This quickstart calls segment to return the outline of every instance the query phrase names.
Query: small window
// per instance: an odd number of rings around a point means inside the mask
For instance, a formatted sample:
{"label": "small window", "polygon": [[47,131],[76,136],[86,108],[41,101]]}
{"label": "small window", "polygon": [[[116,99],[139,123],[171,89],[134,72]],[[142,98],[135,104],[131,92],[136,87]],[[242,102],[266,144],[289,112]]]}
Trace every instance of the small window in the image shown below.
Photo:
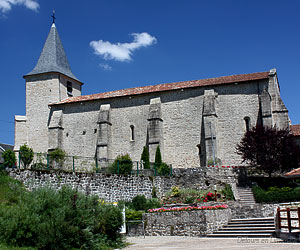
{"label": "small window", "polygon": [[83,131],[82,135],[85,135],[86,133],[86,131]]}
{"label": "small window", "polygon": [[134,139],[134,126],[132,125],[130,126],[131,132],[131,141],[134,141],[135,137]]}
{"label": "small window", "polygon": [[94,129],[94,133],[97,133],[97,129]]}
{"label": "small window", "polygon": [[198,151],[198,155],[201,155],[202,154],[201,149],[201,145],[199,144],[197,145]]}
{"label": "small window", "polygon": [[68,81],[67,82],[67,93],[68,97],[72,97],[73,96],[72,91],[73,90],[72,86],[72,82]]}
{"label": "small window", "polygon": [[248,117],[246,117],[244,118],[246,130],[248,132],[250,129],[250,118]]}

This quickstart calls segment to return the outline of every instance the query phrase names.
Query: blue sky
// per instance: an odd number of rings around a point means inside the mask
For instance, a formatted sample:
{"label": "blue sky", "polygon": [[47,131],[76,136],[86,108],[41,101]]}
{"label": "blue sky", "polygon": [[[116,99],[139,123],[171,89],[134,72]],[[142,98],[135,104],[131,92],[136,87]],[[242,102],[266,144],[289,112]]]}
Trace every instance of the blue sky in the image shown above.
{"label": "blue sky", "polygon": [[300,124],[300,80],[299,76],[300,64],[300,17],[299,13],[300,1],[294,0],[280,1],[272,0],[213,0],[209,1],[193,0],[81,0],[64,1],[58,0],[0,0],[0,82],[1,86],[0,97],[0,142],[14,144],[14,115],[25,115],[25,80],[21,77],[34,69],[52,23],[51,15],[54,8],[56,13],[56,26],[63,44],[73,72],[77,78],[84,82],[83,94],[90,94],[125,88],[171,82],[208,78],[235,74],[259,72],[277,68],[282,97],[288,109],[293,124]]}

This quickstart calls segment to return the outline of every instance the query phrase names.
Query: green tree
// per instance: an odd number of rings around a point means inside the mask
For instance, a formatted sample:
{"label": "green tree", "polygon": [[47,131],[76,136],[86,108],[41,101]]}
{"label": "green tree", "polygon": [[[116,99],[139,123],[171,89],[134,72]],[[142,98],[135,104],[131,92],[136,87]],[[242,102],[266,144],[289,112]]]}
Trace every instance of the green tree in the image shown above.
{"label": "green tree", "polygon": [[33,149],[29,147],[25,144],[20,147],[19,155],[20,153],[20,159],[23,164],[25,170],[29,165],[30,165],[33,160],[34,154]]}
{"label": "green tree", "polygon": [[158,170],[158,175],[165,176],[170,175],[171,171],[171,167],[167,164],[168,163],[162,162],[160,166],[158,167],[157,172]]}
{"label": "green tree", "polygon": [[272,173],[282,173],[289,170],[294,168],[298,168],[300,163],[300,150],[295,143],[294,139],[292,135],[288,129],[278,129],[275,127],[269,127],[257,126],[246,132],[241,141],[237,146],[237,153],[242,156],[243,162],[247,162],[254,170],[262,172],[268,174],[270,178]]}
{"label": "green tree", "polygon": [[155,165],[157,169],[162,163],[162,158],[160,148],[160,146],[157,146],[155,157]]}
{"label": "green tree", "polygon": [[54,150],[49,153],[50,163],[52,166],[54,162],[55,164],[56,162],[57,167],[62,168],[63,166],[64,161],[66,156],[66,152],[63,150],[59,148],[58,148]]}
{"label": "green tree", "polygon": [[110,169],[112,173],[121,174],[125,174],[130,175],[133,167],[133,163],[132,160],[128,154],[124,155],[121,155],[117,156],[117,157],[114,161],[110,168]]}
{"label": "green tree", "polygon": [[4,166],[8,167],[12,167],[15,166],[16,162],[16,158],[15,153],[11,150],[9,149],[4,152],[3,152],[2,156],[4,160]]}
{"label": "green tree", "polygon": [[144,145],[143,150],[141,157],[141,161],[143,161],[144,165],[144,169],[150,169],[150,165],[149,154],[148,148],[145,146]]}

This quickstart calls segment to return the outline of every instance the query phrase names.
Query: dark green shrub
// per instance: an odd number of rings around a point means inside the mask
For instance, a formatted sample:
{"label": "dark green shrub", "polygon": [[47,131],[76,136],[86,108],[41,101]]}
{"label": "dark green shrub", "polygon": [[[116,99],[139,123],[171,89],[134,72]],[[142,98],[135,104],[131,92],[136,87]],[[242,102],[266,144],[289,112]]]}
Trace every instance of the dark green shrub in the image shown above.
{"label": "dark green shrub", "polygon": [[162,163],[162,158],[160,148],[160,146],[157,146],[155,156],[155,167],[158,168],[159,168],[159,167]]}
{"label": "dark green shrub", "polygon": [[151,199],[147,199],[146,206],[146,210],[150,209],[162,207],[160,206],[162,205],[158,198],[149,198]]}
{"label": "dark green shrub", "polygon": [[252,189],[256,202],[260,203],[263,202],[280,202],[278,203],[284,202],[288,202],[299,201],[300,199],[300,193],[298,189],[298,188],[293,189],[286,187],[280,188],[276,187],[272,187],[267,191],[257,186],[252,188]]}
{"label": "dark green shrub", "polygon": [[142,220],[142,216],[144,212],[145,211],[137,211],[133,209],[127,208],[126,211],[126,221],[129,221]]}
{"label": "dark green shrub", "polygon": [[133,167],[133,163],[129,155],[127,154],[125,155],[121,155],[116,158],[110,168],[111,173],[120,174],[125,174],[130,175]]}
{"label": "dark green shrub", "polygon": [[185,197],[184,203],[187,204],[191,204],[195,202],[195,197],[190,196],[186,196],[188,197]]}
{"label": "dark green shrub", "polygon": [[171,167],[169,165],[164,162],[162,162],[161,165],[160,164],[157,170],[158,175],[165,176],[166,176],[171,174]]}
{"label": "dark green shrub", "polygon": [[54,150],[49,153],[50,164],[53,168],[55,164],[58,168],[62,168],[63,166],[64,161],[66,156],[66,152],[63,150],[59,148],[58,148]]}
{"label": "dark green shrub", "polygon": [[151,193],[152,197],[153,198],[157,198],[157,190],[155,186],[153,186],[152,189],[152,195]]}
{"label": "dark green shrub", "polygon": [[50,189],[42,189],[36,190],[30,193],[24,191],[23,195],[17,205],[8,207],[0,203],[0,241],[10,245],[23,246],[29,246],[47,250],[88,249],[102,249],[111,242],[119,238],[119,231],[122,224],[122,215],[120,209],[111,205],[103,205],[98,202],[98,197],[89,197],[69,188],[65,187],[57,192]]}
{"label": "dark green shrub", "polygon": [[20,159],[23,164],[25,170],[29,165],[30,165],[33,160],[34,154],[33,149],[24,144],[24,145],[21,146],[19,151],[19,155]]}
{"label": "dark green shrub", "polygon": [[141,157],[141,161],[143,161],[144,165],[144,169],[150,169],[150,164],[149,155],[149,151],[147,147],[145,146],[144,145],[143,150]]}
{"label": "dark green shrub", "polygon": [[229,184],[225,184],[225,188],[222,190],[222,194],[224,195],[227,200],[234,200],[234,195],[232,191],[231,186]]}
{"label": "dark green shrub", "polygon": [[17,203],[20,198],[20,197],[25,191],[25,189],[21,182],[10,177],[6,171],[0,171],[0,204],[11,205]]}
{"label": "dark green shrub", "polygon": [[145,196],[143,195],[139,195],[135,196],[132,200],[133,209],[138,210],[136,211],[142,210],[146,210],[147,208],[147,200]]}
{"label": "dark green shrub", "polygon": [[134,197],[131,202],[125,202],[126,209],[129,209],[137,211],[145,211],[149,209],[157,208],[161,207],[161,203],[160,203],[159,199],[155,198],[145,199],[147,198],[143,195],[138,195]]}
{"label": "dark green shrub", "polygon": [[7,167],[12,167],[16,165],[16,158],[15,153],[11,150],[10,149],[6,150],[6,151],[2,153],[2,156],[4,160],[4,164],[3,165]]}

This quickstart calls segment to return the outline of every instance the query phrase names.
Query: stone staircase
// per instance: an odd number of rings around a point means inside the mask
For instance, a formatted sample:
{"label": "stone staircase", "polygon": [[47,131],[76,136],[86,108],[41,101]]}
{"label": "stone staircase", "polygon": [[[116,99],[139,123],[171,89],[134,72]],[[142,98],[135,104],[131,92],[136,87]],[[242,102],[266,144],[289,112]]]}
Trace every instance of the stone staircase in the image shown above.
{"label": "stone staircase", "polygon": [[272,236],[275,231],[274,217],[268,217],[266,218],[255,218],[237,219],[233,219],[226,225],[218,231],[211,234],[207,235],[207,237],[230,237],[234,238],[238,237],[251,238],[268,238]]}
{"label": "stone staircase", "polygon": [[237,189],[239,196],[239,201],[242,205],[249,206],[254,205],[256,204],[253,193],[251,189],[252,188],[246,187],[237,187]]}

